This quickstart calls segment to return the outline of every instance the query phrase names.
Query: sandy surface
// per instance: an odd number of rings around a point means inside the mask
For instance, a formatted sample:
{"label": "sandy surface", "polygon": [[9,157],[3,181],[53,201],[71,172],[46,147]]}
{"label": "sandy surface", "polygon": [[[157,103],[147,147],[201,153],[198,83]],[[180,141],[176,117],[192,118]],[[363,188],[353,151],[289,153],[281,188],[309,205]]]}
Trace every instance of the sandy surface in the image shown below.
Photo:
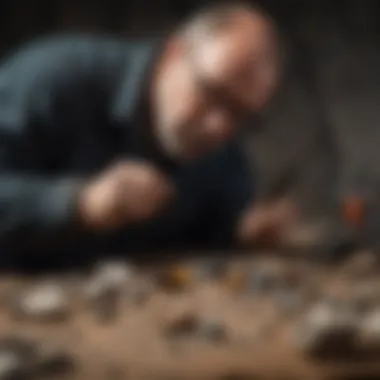
{"label": "sandy surface", "polygon": [[[117,301],[119,309],[109,321],[99,321],[97,312],[91,308],[85,290],[91,277],[67,275],[48,279],[50,283],[59,284],[68,298],[68,315],[58,320],[15,314],[13,297],[32,290],[33,286],[47,280],[46,277],[31,278],[3,277],[0,286],[0,295],[2,299],[0,318],[0,330],[3,337],[11,335],[62,346],[73,358],[76,368],[65,376],[71,379],[265,379],[364,379],[372,373],[377,373],[380,379],[380,366],[376,364],[376,357],[369,359],[352,357],[330,362],[314,360],[294,345],[294,330],[317,301],[328,294],[345,299],[352,297],[357,289],[365,285],[375,290],[380,286],[377,282],[374,266],[368,259],[359,258],[337,268],[317,267],[313,264],[286,260],[249,259],[230,261],[225,272],[218,276],[211,274],[211,268],[202,261],[195,263],[176,265],[173,269],[162,271],[144,269],[129,279]],[[279,305],[273,292],[256,288],[248,285],[252,271],[259,267],[268,268],[300,291],[304,297],[304,302],[288,311]],[[169,336],[169,327],[186,316],[212,321],[223,327],[224,339],[214,339],[192,333]],[[152,287],[138,303],[136,293],[148,280]],[[62,378],[56,373],[48,378]],[[374,299],[372,309],[378,307]],[[107,303],[99,308],[108,308]]]}

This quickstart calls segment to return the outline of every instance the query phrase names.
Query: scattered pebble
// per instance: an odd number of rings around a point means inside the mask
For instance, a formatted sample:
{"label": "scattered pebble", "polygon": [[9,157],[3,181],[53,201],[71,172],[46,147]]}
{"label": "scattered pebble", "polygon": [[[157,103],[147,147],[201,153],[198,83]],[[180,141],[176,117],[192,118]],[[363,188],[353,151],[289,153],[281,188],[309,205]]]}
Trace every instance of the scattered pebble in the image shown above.
{"label": "scattered pebble", "polygon": [[316,306],[305,316],[304,320],[295,327],[293,338],[293,342],[298,349],[303,353],[317,359],[336,359],[342,357],[346,357],[354,352],[357,347],[358,325],[357,320],[351,315],[343,313],[339,313],[322,304]]}
{"label": "scattered pebble", "polygon": [[101,263],[96,269],[94,274],[94,278],[100,279],[107,283],[111,284],[115,287],[122,287],[126,285],[133,279],[134,275],[134,270],[132,266],[124,262],[119,262],[109,262]]}
{"label": "scattered pebble", "polygon": [[87,296],[89,304],[89,308],[98,322],[105,323],[109,323],[115,321],[118,315],[119,310],[120,306],[121,296],[121,289],[117,287],[112,283],[108,283],[106,280],[100,279],[94,279],[89,285],[87,289]]}
{"label": "scattered pebble", "polygon": [[250,272],[247,283],[248,289],[254,292],[260,293],[267,293],[272,291],[279,287],[280,280],[278,271],[273,268],[257,268]]}
{"label": "scattered pebble", "polygon": [[29,370],[25,364],[20,356],[15,353],[11,351],[0,351],[0,380],[26,380]]}
{"label": "scattered pebble", "polygon": [[13,312],[15,316],[25,318],[31,319],[42,322],[61,322],[66,320],[70,315],[70,310],[66,293],[60,286],[52,284],[43,284],[35,287],[22,293],[17,295],[13,301]]}
{"label": "scattered pebble", "polygon": [[26,380],[30,378],[31,374],[34,370],[34,362],[36,358],[36,348],[33,342],[29,340],[11,336],[0,339],[0,380]]}
{"label": "scattered pebble", "polygon": [[179,318],[173,320],[172,322],[168,323],[164,330],[165,335],[170,338],[175,338],[190,337],[194,335],[199,329],[200,321],[198,317],[194,314],[189,313],[180,316]]}
{"label": "scattered pebble", "polygon": [[133,276],[133,271],[131,267],[124,263],[111,262],[100,265],[87,285],[85,291],[89,304],[90,308],[98,322],[105,323],[110,323],[115,321],[119,314],[123,294],[127,292],[127,287],[132,280]]}
{"label": "scattered pebble", "polygon": [[65,375],[69,374],[73,372],[76,366],[74,355],[64,348],[58,345],[52,345],[42,344],[38,351],[38,358],[36,362],[36,369],[39,376],[48,376]]}
{"label": "scattered pebble", "polygon": [[170,338],[197,338],[212,343],[218,343],[226,341],[228,339],[226,327],[219,321],[201,317],[191,314],[185,314],[168,325],[165,330],[165,335]]}

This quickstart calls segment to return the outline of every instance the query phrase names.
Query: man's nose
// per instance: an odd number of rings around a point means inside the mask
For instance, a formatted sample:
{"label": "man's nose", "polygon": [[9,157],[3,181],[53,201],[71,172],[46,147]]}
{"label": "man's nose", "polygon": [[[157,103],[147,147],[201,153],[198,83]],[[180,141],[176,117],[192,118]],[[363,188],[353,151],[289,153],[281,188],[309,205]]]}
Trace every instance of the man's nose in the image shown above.
{"label": "man's nose", "polygon": [[204,121],[205,129],[205,134],[208,138],[216,143],[225,141],[231,138],[233,134],[234,127],[233,123],[228,116],[221,112],[213,112],[208,114]]}

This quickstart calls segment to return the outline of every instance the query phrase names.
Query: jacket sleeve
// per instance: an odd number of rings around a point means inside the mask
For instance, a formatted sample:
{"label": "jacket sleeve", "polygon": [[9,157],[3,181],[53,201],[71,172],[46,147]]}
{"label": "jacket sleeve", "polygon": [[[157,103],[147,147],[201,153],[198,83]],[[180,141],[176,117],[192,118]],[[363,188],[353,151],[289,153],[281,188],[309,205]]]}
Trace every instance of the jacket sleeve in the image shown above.
{"label": "jacket sleeve", "polygon": [[69,176],[53,177],[47,168],[53,150],[52,141],[65,140],[64,129],[56,125],[58,119],[59,99],[67,85],[74,79],[75,73],[70,67],[70,63],[55,52],[48,49],[34,47],[17,52],[0,66],[0,243],[24,244],[34,238],[49,238],[65,229],[72,223],[75,212],[75,199],[81,181]]}
{"label": "jacket sleeve", "polygon": [[212,186],[209,198],[210,212],[209,228],[211,245],[216,248],[228,248],[236,244],[236,232],[239,219],[248,204],[253,200],[255,193],[255,186],[254,169],[248,161],[245,154],[235,141],[224,150],[222,154],[215,157],[215,161],[213,165],[213,169],[210,173],[209,180]]}

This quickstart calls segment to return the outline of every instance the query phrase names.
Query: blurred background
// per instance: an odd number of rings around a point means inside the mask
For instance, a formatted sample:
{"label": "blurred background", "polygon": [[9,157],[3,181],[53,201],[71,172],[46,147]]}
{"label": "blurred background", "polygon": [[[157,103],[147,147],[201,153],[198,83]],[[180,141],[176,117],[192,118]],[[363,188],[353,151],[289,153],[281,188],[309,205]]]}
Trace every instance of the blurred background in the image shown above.
{"label": "blurred background", "polygon": [[[257,2],[267,8],[277,22],[282,33],[287,52],[285,80],[277,98],[257,122],[262,128],[252,130],[245,139],[247,152],[259,174],[259,196],[264,199],[285,194],[294,198],[302,209],[304,218],[312,223],[321,222],[327,227],[341,223],[340,214],[341,208],[347,199],[363,199],[368,211],[365,215],[365,238],[375,244],[380,243],[380,170],[380,108],[378,104],[380,97],[380,3],[375,0],[345,0],[341,1],[317,0],[263,0]],[[99,0],[95,2],[86,0],[63,0],[41,1],[12,0],[3,2],[0,6],[0,51],[2,57],[20,44],[41,35],[65,31],[76,32],[94,32],[137,37],[162,36],[191,11],[205,3],[205,0]]]}

